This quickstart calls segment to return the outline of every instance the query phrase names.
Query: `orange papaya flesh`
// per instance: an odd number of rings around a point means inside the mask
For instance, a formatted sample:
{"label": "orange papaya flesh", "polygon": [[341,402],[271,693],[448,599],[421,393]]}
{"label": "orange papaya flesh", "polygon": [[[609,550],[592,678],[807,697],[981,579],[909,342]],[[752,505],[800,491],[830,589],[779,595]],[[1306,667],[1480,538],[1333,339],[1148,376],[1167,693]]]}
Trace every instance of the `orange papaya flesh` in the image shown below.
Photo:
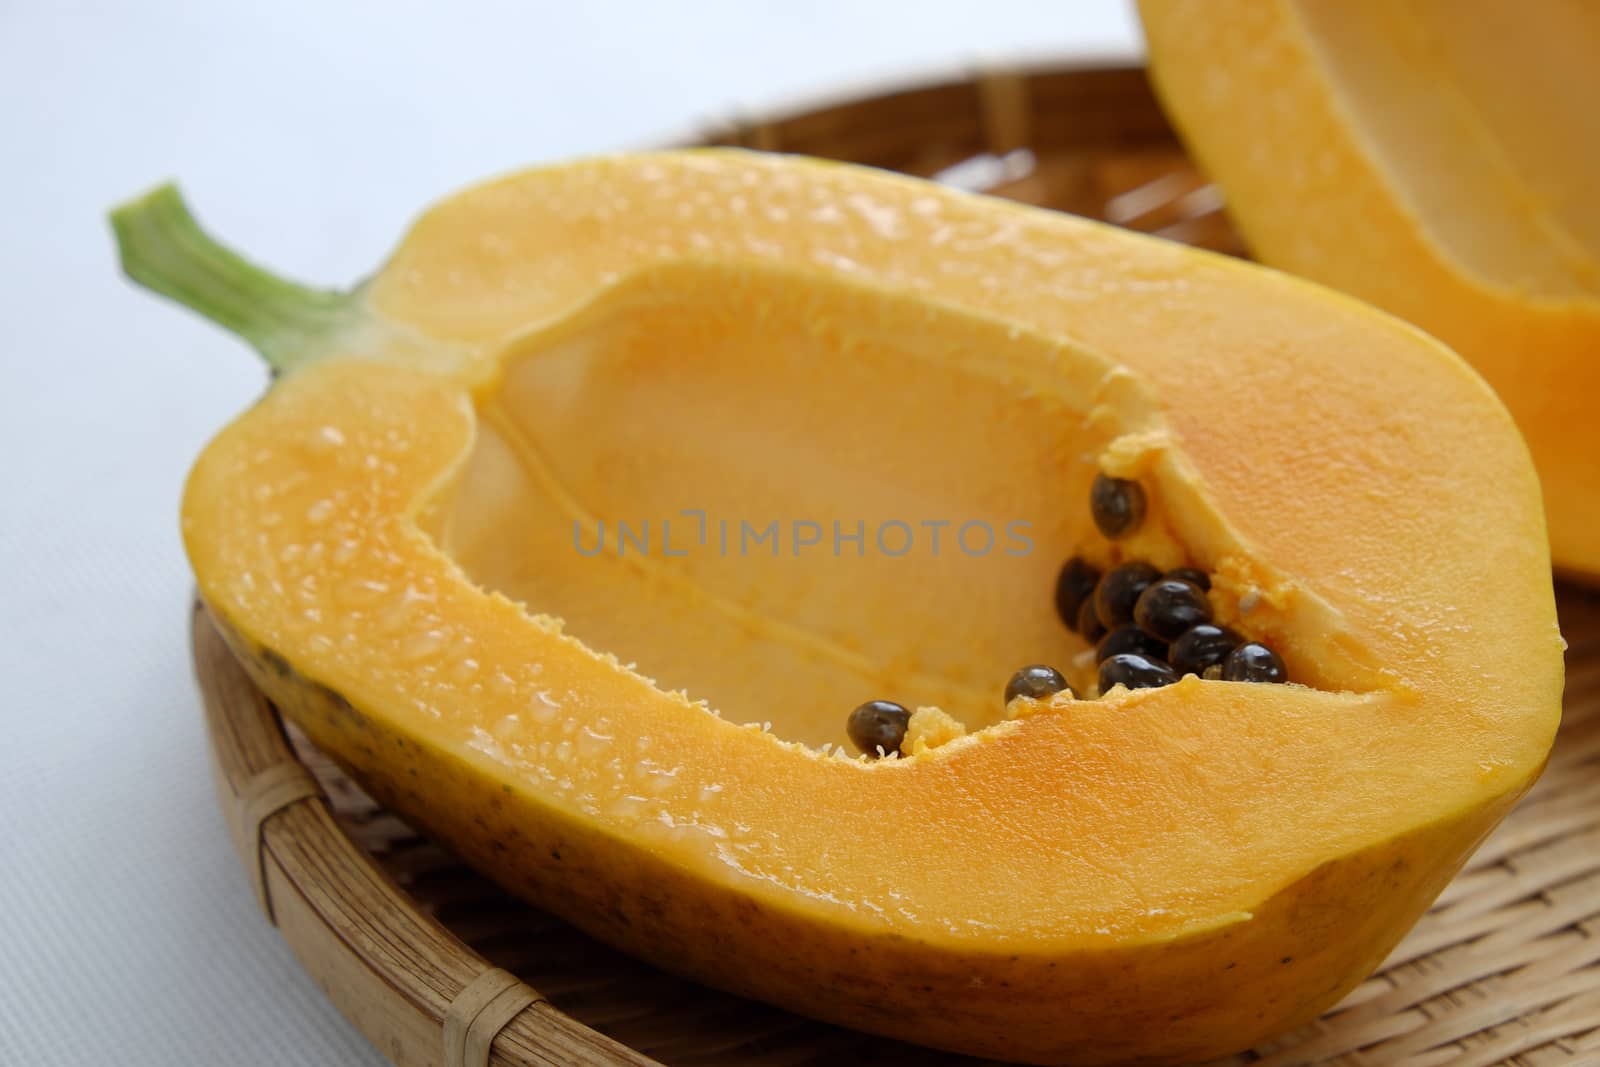
{"label": "orange papaya flesh", "polygon": [[[1536,476],[1510,418],[1480,379],[1437,341],[1360,303],[1283,275],[1089,223],[855,168],[730,151],[610,157],[516,175],[463,193],[428,212],[380,273],[312,323],[271,321],[251,337],[286,373],[201,455],[184,496],[184,535],[202,595],[267,693],[381,799],[511,888],[601,937],[675,970],[822,1018],[950,1049],[1041,1063],[1178,1062],[1235,1051],[1320,1012],[1374,968],[1544,765],[1559,714],[1561,659]],[[1188,678],[1164,688],[1003,705],[999,690],[1023,662],[1055,662],[1087,693],[1093,656],[1052,615],[1054,570],[1074,552],[1103,565],[1134,558],[1207,570],[1217,617],[1280,650],[1297,685],[1249,685]],[[684,509],[765,520],[1026,519],[1033,551],[1019,554],[579,554],[573,520],[671,518]],[[941,710],[966,730],[900,759],[861,762],[836,751],[850,706],[878,696]],[[1139,480],[1151,503],[1138,533],[1107,543],[1087,515],[1095,472]],[[139,208],[121,224],[137,253]]]}
{"label": "orange papaya flesh", "polygon": [[1600,62],[1600,7],[1559,0],[1525,14],[1491,0],[1360,0],[1336,5],[1295,0],[1141,0],[1153,78],[1167,112],[1202,166],[1223,188],[1231,215],[1258,259],[1377,304],[1438,336],[1483,374],[1517,420],[1541,475],[1554,563],[1560,571],[1589,583],[1600,579],[1600,426],[1589,412],[1600,381],[1600,160]]}

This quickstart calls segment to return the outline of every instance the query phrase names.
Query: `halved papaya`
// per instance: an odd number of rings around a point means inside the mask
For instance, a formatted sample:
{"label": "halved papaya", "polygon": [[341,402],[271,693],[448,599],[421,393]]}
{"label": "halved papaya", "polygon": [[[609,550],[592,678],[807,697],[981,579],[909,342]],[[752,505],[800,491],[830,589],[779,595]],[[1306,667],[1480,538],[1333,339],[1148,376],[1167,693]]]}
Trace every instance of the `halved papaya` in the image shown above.
{"label": "halved papaya", "polygon": [[1140,0],[1154,80],[1165,109],[1202,165],[1224,190],[1230,212],[1257,258],[1362,298],[1414,322],[1452,346],[1487,378],[1518,421],[1543,480],[1553,558],[1558,568],[1591,582],[1600,580],[1600,427],[1591,412],[1600,384],[1600,114],[1600,4],[1557,0],[1522,9],[1489,0],[1357,0],[1336,4],[1289,0]]}
{"label": "halved papaya", "polygon": [[[128,272],[241,332],[282,372],[264,399],[220,434],[196,463],[183,502],[183,532],[202,596],[261,687],[379,798],[515,891],[661,966],[822,1018],[945,1048],[1042,1063],[1179,1062],[1231,1052],[1320,1012],[1374,968],[1542,768],[1559,715],[1562,665],[1538,485],[1524,445],[1494,394],[1448,349],[1400,321],[1298,279],[1095,224],[857,168],[732,151],[608,157],[515,175],[468,191],[428,211],[380,273],[348,294],[316,293],[269,277],[204,237],[169,189],[115,215]],[[1133,561],[1201,571],[1208,615],[1281,654],[1288,685],[1187,677],[1159,688],[1096,687],[1094,653],[1056,617],[1056,574],[1069,557],[1088,570]],[[875,698],[919,708],[899,759],[851,759],[843,749],[851,707]],[[1032,688],[1007,705],[1006,678],[1027,663],[1055,664],[1084,698]],[[1137,489],[1140,506],[1104,516],[1103,480]]]}

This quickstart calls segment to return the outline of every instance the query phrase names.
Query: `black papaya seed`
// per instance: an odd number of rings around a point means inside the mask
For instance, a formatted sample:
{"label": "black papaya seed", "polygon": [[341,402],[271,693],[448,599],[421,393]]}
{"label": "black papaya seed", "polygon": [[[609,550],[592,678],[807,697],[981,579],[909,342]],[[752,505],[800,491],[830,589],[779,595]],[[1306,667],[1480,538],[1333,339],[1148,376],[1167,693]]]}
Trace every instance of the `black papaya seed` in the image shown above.
{"label": "black papaya seed", "polygon": [[1069,629],[1078,630],[1081,605],[1091,597],[1102,573],[1099,568],[1078,557],[1073,557],[1066,562],[1059,573],[1055,590],[1055,603],[1058,614]]}
{"label": "black papaya seed", "polygon": [[1169,569],[1163,574],[1163,578],[1181,578],[1192,582],[1203,591],[1209,591],[1212,585],[1211,576],[1198,568],[1185,567]]}
{"label": "black papaya seed", "polygon": [[900,752],[910,718],[910,711],[900,704],[883,700],[874,700],[862,704],[852,711],[847,722],[847,734],[854,745],[862,752],[872,757]]}
{"label": "black papaya seed", "polygon": [[1286,681],[1288,676],[1284,662],[1273,650],[1257,642],[1249,642],[1239,646],[1230,653],[1222,663],[1222,678],[1227,681],[1246,682],[1279,683]]}
{"label": "black papaya seed", "polygon": [[1113,656],[1101,663],[1099,671],[1099,683],[1102,694],[1119,684],[1131,689],[1162,687],[1178,681],[1178,676],[1168,664],[1161,660],[1133,653],[1125,653]]}
{"label": "black papaya seed", "polygon": [[1166,643],[1175,640],[1193,626],[1211,622],[1212,609],[1204,591],[1187,579],[1164,577],[1147,586],[1136,601],[1133,614],[1135,623],[1145,632]]}
{"label": "black papaya seed", "polygon": [[1211,623],[1203,623],[1192,627],[1172,643],[1167,659],[1173,668],[1181,675],[1191,673],[1207,677],[1208,668],[1220,665],[1234,649],[1243,643],[1243,638],[1231,630]]}
{"label": "black papaya seed", "polygon": [[1161,576],[1159,570],[1147,562],[1131,561],[1113,568],[1102,577],[1095,590],[1095,608],[1100,621],[1109,629],[1132,622],[1134,607],[1140,595]]}
{"label": "black papaya seed", "polygon": [[1064,676],[1053,668],[1043,664],[1035,664],[1021,668],[1009,680],[1005,689],[1004,698],[1007,705],[1019,697],[1041,700],[1063,691],[1075,696]]}
{"label": "black papaya seed", "polygon": [[1133,653],[1156,659],[1166,659],[1168,649],[1165,643],[1151,636],[1133,624],[1126,624],[1107,633],[1098,644],[1096,650],[1097,662],[1125,653]]}
{"label": "black papaya seed", "polygon": [[1100,472],[1092,483],[1090,497],[1091,513],[1096,525],[1103,535],[1114,540],[1132,533],[1139,527],[1145,515],[1146,501],[1143,487],[1136,481],[1111,477]]}

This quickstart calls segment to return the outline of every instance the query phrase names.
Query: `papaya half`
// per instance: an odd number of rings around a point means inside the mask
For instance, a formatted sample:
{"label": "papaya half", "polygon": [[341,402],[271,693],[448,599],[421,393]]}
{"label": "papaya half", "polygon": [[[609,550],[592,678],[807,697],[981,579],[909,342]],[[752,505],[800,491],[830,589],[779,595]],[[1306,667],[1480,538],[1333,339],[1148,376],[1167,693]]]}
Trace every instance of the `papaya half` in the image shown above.
{"label": "papaya half", "polygon": [[1581,0],[1552,0],[1523,9],[1489,0],[1220,0],[1140,0],[1152,75],[1164,107],[1204,169],[1223,188],[1230,214],[1258,259],[1360,297],[1419,325],[1452,346],[1482,373],[1516,417],[1542,478],[1554,564],[1582,581],[1600,582],[1600,425],[1591,412],[1600,389],[1600,48],[1600,6]]}
{"label": "papaya half", "polygon": [[[1443,345],[1403,322],[1303,280],[1110,227],[855,167],[730,150],[606,157],[517,174],[464,192],[427,211],[381,271],[346,293],[313,291],[270,276],[205,237],[170,187],[113,215],[127,272],[250,339],[278,372],[270,391],[205,448],[183,494],[182,529],[202,598],[261,688],[378,798],[516,892],[604,939],[677,972],[824,1019],[943,1048],[1040,1063],[1177,1062],[1229,1053],[1318,1014],[1374,969],[1543,767],[1559,717],[1563,658],[1536,474],[1510,417],[1483,381]],[[1165,675],[1146,645],[1100,660],[1082,633],[1127,607],[1140,568],[1167,573],[1161,608],[1250,640],[1260,659]],[[888,726],[896,740],[855,758],[846,733]],[[718,544],[728,528],[763,536],[740,550]]]}

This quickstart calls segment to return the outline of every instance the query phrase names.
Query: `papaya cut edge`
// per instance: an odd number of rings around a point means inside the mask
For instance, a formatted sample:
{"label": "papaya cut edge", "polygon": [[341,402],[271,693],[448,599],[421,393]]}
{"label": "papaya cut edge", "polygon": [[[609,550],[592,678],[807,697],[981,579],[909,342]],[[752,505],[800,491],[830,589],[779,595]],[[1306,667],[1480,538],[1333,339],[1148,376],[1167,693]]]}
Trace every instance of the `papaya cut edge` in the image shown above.
{"label": "papaya cut edge", "polygon": [[[668,968],[842,1023],[944,1047],[1049,1062],[1218,1055],[1312,1015],[1374,968],[1544,764],[1559,713],[1560,657],[1541,528],[1527,456],[1483,384],[1423,335],[1314,287],[1094,226],[855,170],[727,153],[666,154],[569,165],[484,186],[429,212],[384,270],[277,350],[313,351],[205,451],[184,494],[185,540],[206,602],[258,685],[375,796],[521,895]],[[1219,619],[1275,642],[1300,685],[1251,686],[1189,678],[1165,688],[1000,707],[1002,673],[1031,660],[1058,662],[1082,686],[1085,647],[1053,618],[1048,591],[1059,561],[1072,554],[1206,568]],[[573,555],[568,523],[710,503],[890,517],[923,500],[962,516],[998,501],[1034,519],[1035,554],[984,564],[762,558],[747,566]],[[821,754],[854,699],[900,686],[913,704],[952,711],[969,732],[914,756],[868,764]],[[1370,420],[1377,407],[1344,382],[1319,379],[1301,351],[1326,345],[1453,412],[1478,434]],[[1152,500],[1142,531],[1114,546],[1097,537],[1081,504],[1096,473],[1139,480]],[[1525,670],[1491,659],[1478,606],[1448,592],[1468,573],[1504,612]],[[1241,381],[1218,380],[1205,407],[1186,399],[1196,348],[1238,352]],[[966,243],[992,285],[962,279],[959,258],[918,260],[934,241]],[[850,218],[844,238],[794,232],[780,215]],[[1454,491],[1479,466],[1496,476],[1498,510]],[[747,196],[744,230],[705,221]],[[1285,451],[1289,426],[1306,453],[1340,461],[1304,464]],[[849,980],[866,984],[857,1004],[824,995]],[[991,856],[1004,877],[973,878],[971,857]],[[1439,553],[1458,530],[1488,538]],[[1258,350],[1313,380],[1295,385]],[[1375,438],[1337,429],[1363,414]]]}

